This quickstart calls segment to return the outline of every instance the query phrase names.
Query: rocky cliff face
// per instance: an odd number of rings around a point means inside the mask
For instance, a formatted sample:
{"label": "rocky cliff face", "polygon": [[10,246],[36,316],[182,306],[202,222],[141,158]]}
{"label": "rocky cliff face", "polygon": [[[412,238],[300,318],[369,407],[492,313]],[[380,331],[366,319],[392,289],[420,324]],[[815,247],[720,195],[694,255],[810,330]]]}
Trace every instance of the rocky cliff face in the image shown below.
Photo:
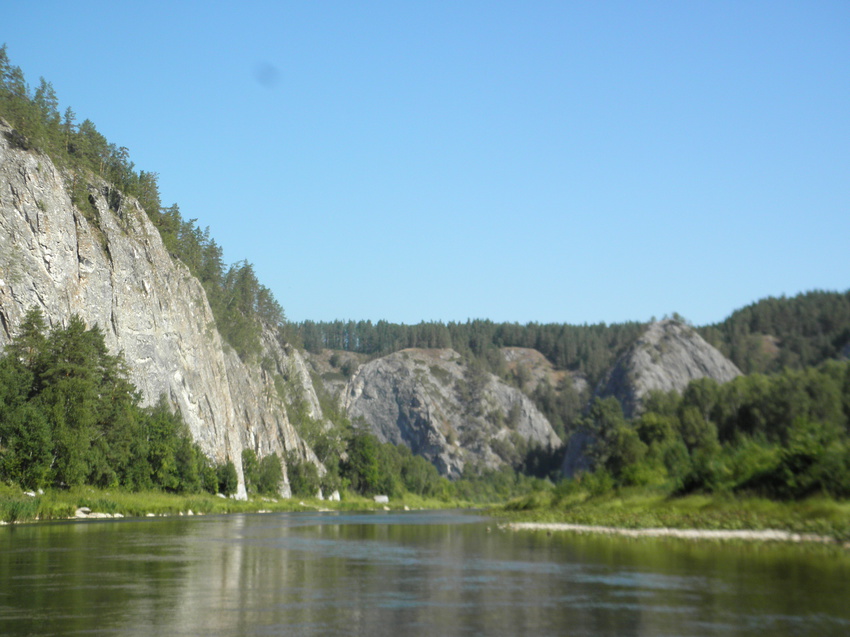
{"label": "rocky cliff face", "polygon": [[560,441],[548,422],[525,394],[504,384],[491,374],[468,368],[457,353],[449,349],[433,350],[410,349],[401,351],[360,366],[347,385],[343,398],[344,406],[351,419],[362,417],[382,441],[406,445],[433,463],[442,474],[452,478],[459,477],[467,464],[474,463],[481,467],[494,468],[517,457],[527,445],[558,446]]}
{"label": "rocky cliff face", "polygon": [[302,385],[314,417],[320,417],[319,406],[303,361],[296,351],[282,347],[272,335],[266,335],[264,355],[273,365],[246,365],[220,338],[202,287],[185,266],[171,259],[157,232],[135,200],[121,197],[104,183],[90,190],[92,207],[83,212],[71,204],[65,177],[46,156],[10,148],[4,133],[9,129],[0,119],[0,348],[10,341],[28,307],[39,306],[51,324],[64,323],[73,314],[79,314],[89,326],[99,325],[112,352],[123,352],[133,381],[148,404],[156,402],[162,393],[178,408],[202,449],[215,461],[233,460],[240,476],[239,494],[245,496],[240,460],[243,448],[252,447],[261,456],[294,448],[310,455],[289,422],[283,401],[275,389],[274,374],[284,374]]}
{"label": "rocky cliff face", "polygon": [[708,377],[723,383],[742,374],[738,368],[688,326],[673,320],[664,320],[650,325],[645,332],[616,363],[597,389],[596,395],[603,397],[614,396],[620,400],[626,418],[640,414],[644,397],[652,390],[671,391],[683,391],[691,380]]}

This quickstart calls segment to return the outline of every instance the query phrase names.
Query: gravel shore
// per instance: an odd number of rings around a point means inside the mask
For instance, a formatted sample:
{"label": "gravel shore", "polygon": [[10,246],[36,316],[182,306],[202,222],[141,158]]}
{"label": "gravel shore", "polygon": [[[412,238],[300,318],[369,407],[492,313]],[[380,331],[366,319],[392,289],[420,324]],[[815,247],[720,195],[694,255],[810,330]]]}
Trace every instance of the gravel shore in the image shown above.
{"label": "gravel shore", "polygon": [[[516,522],[500,525],[500,527],[509,530],[542,530],[552,532],[592,533],[630,537],[667,537],[698,540],[741,540],[764,541],[806,542],[833,543],[835,539],[822,535],[790,532],[779,530],[712,530],[661,528],[638,529],[558,523],[525,523]],[[844,548],[850,548],[849,542]]]}

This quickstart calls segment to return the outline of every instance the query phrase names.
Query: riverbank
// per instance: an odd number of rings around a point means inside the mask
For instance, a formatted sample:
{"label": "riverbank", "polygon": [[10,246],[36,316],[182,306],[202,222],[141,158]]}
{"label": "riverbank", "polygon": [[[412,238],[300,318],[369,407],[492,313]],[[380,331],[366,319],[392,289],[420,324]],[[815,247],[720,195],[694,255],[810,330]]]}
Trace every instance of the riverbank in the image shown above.
{"label": "riverbank", "polygon": [[66,490],[48,490],[42,493],[27,493],[8,486],[0,486],[0,524],[11,524],[74,519],[79,520],[136,517],[158,517],[188,515],[210,515],[236,513],[260,513],[306,511],[351,511],[468,508],[472,506],[469,502],[428,499],[409,494],[398,498],[390,498],[388,503],[377,503],[373,499],[346,493],[340,501],[298,498],[253,497],[247,500],[239,500],[204,493],[184,495],[154,491],[132,492],[115,489],[99,489],[92,487],[82,487]]}
{"label": "riverbank", "polygon": [[[500,525],[501,529],[516,531],[527,530],[554,532],[570,532],[584,534],[596,534],[611,535],[635,538],[659,538],[666,537],[693,540],[728,540],[797,542],[834,543],[835,539],[829,536],[809,533],[796,533],[775,529],[753,530],[721,530],[658,528],[631,529],[627,528],[560,523],[513,522]],[[850,542],[845,542],[842,547],[850,550]]]}
{"label": "riverbank", "polygon": [[809,541],[831,542],[843,545],[850,542],[850,502],[818,497],[797,501],[779,501],[744,496],[692,495],[677,497],[660,490],[634,488],[596,496],[580,491],[569,493],[543,492],[515,500],[492,511],[511,528],[535,528],[551,531],[616,534],[633,537],[670,537],[719,539]]}

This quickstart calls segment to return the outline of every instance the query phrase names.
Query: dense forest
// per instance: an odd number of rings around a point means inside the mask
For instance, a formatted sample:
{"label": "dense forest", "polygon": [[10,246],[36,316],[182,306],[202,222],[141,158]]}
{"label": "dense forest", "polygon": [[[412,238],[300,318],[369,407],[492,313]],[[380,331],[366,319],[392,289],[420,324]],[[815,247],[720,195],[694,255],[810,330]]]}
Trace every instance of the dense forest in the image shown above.
{"label": "dense forest", "polygon": [[[496,323],[486,320],[471,320],[464,323],[425,322],[415,325],[394,324],[384,321],[338,321],[328,322],[305,321],[295,325],[296,332],[305,349],[312,352],[328,349],[356,352],[372,356],[381,356],[406,348],[450,348],[485,360],[498,361],[494,351],[502,347],[523,347],[537,349],[558,369],[581,372],[593,386],[621,353],[643,332],[646,324],[637,322],[589,325]],[[707,341],[719,349],[745,373],[757,372],[768,373],[780,371],[785,368],[799,369],[836,357],[850,346],[850,290],[843,292],[812,291],[792,297],[766,298],[734,312],[721,323],[695,328]],[[498,362],[492,362],[493,372],[498,373]]]}
{"label": "dense forest", "polygon": [[842,498],[850,497],[850,362],[827,361],[818,366],[766,375],[756,373],[741,377],[722,385],[708,378],[691,382],[684,393],[652,394],[641,417],[627,421],[616,398],[596,399],[579,425],[595,439],[589,450],[597,471],[586,478],[602,491],[621,485],[670,484],[675,492],[746,492],[773,498],[802,498],[819,492]]}
{"label": "dense forest", "polygon": [[732,313],[724,322],[698,329],[706,340],[719,349],[745,373],[759,372],[768,373],[778,372],[785,368],[798,369],[849,353],[850,343],[850,290],[843,293],[814,291],[787,298],[766,298]]}
{"label": "dense forest", "polygon": [[603,324],[575,326],[564,324],[537,324],[497,323],[487,320],[471,320],[464,323],[425,322],[409,326],[380,321],[374,324],[370,321],[301,322],[295,326],[305,349],[315,352],[325,348],[356,352],[374,356],[381,356],[406,348],[450,348],[488,363],[491,371],[498,374],[503,361],[498,349],[502,347],[524,347],[539,350],[557,368],[580,372],[591,380],[598,380],[621,352],[637,338],[645,326],[636,322],[609,325]]}
{"label": "dense forest", "polygon": [[259,282],[251,264],[244,260],[225,267],[222,248],[212,239],[208,228],[201,230],[196,219],[184,220],[177,204],[166,207],[161,204],[157,173],[136,170],[127,148],[107,141],[90,120],[77,121],[77,116],[69,106],[61,115],[58,100],[51,83],[42,78],[34,91],[28,85],[20,68],[10,64],[5,45],[0,48],[0,114],[14,130],[6,136],[13,145],[46,153],[64,173],[74,205],[93,223],[98,224],[91,193],[101,189],[111,205],[117,210],[125,196],[135,197],[158,230],[166,247],[174,257],[184,263],[204,287],[220,333],[243,359],[255,359],[260,351],[260,337],[264,327],[283,333],[285,326],[284,312],[269,289]]}
{"label": "dense forest", "polygon": [[73,486],[89,484],[107,487],[120,485],[133,489],[157,488],[192,492],[206,489],[215,492],[219,487],[216,472],[192,440],[178,413],[173,413],[164,399],[152,408],[141,408],[137,390],[128,380],[122,358],[108,354],[102,334],[97,327],[88,329],[79,317],[72,316],[66,327],[47,330],[44,318],[38,310],[29,310],[19,332],[0,358],[0,479],[32,489],[53,485]]}

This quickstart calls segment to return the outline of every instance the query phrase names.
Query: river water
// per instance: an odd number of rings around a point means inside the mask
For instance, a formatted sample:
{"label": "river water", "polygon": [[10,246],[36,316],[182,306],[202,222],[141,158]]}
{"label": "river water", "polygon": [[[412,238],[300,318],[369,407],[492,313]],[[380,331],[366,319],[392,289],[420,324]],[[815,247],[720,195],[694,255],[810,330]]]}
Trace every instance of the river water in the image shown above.
{"label": "river water", "polygon": [[744,635],[850,635],[850,555],[779,544],[731,544],[500,531],[492,520],[472,513],[443,511],[394,513],[289,513],[53,523],[0,528],[0,633],[4,635],[197,635],[205,637],[241,635],[519,635],[633,636]]}

